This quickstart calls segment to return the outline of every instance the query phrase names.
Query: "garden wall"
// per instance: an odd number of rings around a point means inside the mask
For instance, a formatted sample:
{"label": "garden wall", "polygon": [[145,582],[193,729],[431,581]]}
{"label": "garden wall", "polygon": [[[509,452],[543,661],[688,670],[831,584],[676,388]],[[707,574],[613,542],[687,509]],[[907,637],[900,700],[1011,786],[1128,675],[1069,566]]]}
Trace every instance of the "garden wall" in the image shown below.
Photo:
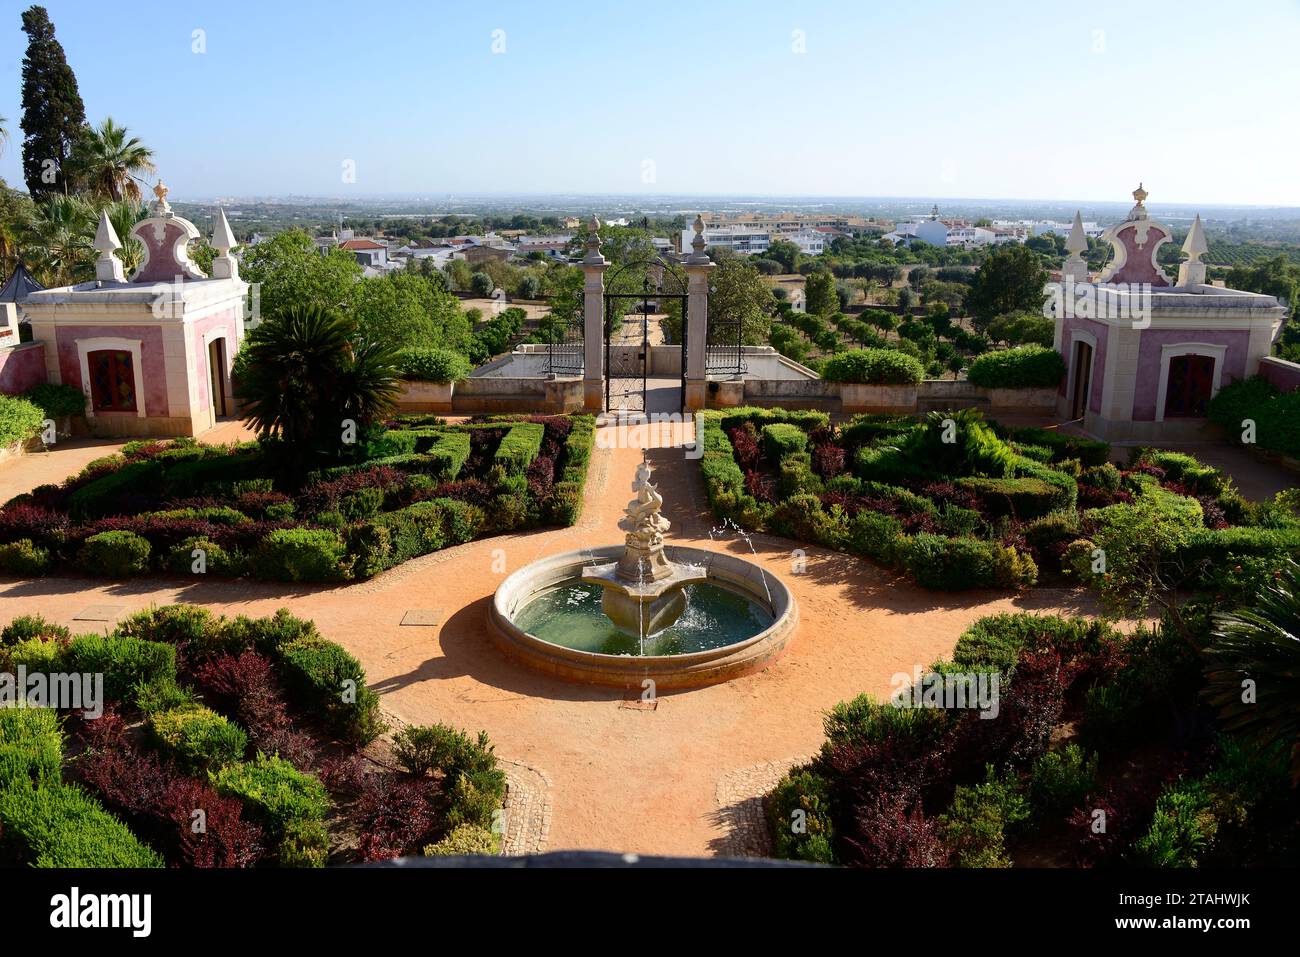
{"label": "garden wall", "polygon": [[0,348],[0,394],[16,395],[47,382],[45,360],[45,346],[43,342],[32,342]]}
{"label": "garden wall", "polygon": [[427,412],[449,414],[506,413],[546,413],[581,412],[583,407],[582,379],[578,378],[504,377],[468,378],[456,383],[404,382],[397,401],[398,412]]}
{"label": "garden wall", "polygon": [[1053,389],[991,389],[977,386],[965,380],[924,380],[916,385],[874,385],[832,382],[821,379],[747,379],[742,384],[723,381],[710,384],[709,405],[716,408],[743,405],[785,408],[814,408],[829,412],[859,413],[863,412],[909,414],[934,410],[952,410],[965,408],[1055,414],[1057,392]]}
{"label": "garden wall", "polygon": [[1282,392],[1287,393],[1300,389],[1300,364],[1270,356],[1261,360],[1258,373]]}

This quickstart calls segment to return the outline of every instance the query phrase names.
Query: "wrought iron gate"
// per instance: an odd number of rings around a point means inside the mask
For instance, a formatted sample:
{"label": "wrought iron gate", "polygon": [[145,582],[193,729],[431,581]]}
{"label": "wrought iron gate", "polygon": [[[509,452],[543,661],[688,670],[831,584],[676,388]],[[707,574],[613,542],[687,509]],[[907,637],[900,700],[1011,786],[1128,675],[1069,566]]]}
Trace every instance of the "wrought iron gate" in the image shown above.
{"label": "wrought iron gate", "polygon": [[711,301],[707,337],[705,370],[707,375],[711,374],[731,376],[738,376],[748,372],[744,357],[743,344],[743,324],[738,317],[728,315],[720,310],[714,314]]}
{"label": "wrought iron gate", "polygon": [[551,376],[581,376],[585,365],[583,294],[579,291],[574,302],[572,297],[557,297],[551,301],[551,309],[542,326],[547,358],[547,374]]}
{"label": "wrought iron gate", "polygon": [[[683,336],[687,317],[687,299],[684,276],[669,262],[658,258],[628,264],[611,273],[605,296],[604,324],[605,366],[605,410],[613,412],[644,414],[648,411],[646,397],[650,365],[650,316],[668,311],[669,303],[677,303],[682,318]],[[624,291],[634,286],[637,271],[640,275],[639,291]],[[683,364],[682,396],[683,402],[685,385]]]}

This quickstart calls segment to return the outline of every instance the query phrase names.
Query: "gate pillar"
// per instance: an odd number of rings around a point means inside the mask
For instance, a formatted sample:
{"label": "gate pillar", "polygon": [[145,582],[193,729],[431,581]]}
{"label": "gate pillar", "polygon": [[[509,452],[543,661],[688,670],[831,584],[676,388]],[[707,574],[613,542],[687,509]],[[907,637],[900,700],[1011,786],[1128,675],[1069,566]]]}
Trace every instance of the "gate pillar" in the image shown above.
{"label": "gate pillar", "polygon": [[688,322],[686,347],[685,390],[685,405],[688,412],[706,408],[708,395],[706,367],[708,336],[708,289],[709,273],[715,268],[706,253],[703,236],[704,224],[701,216],[697,216],[694,225],[695,237],[692,243],[693,253],[686,259],[685,266],[688,277]]}
{"label": "gate pillar", "polygon": [[601,252],[601,244],[598,233],[599,223],[594,214],[588,225],[587,251],[581,264],[584,275],[584,315],[583,319],[584,337],[584,410],[598,412],[604,408],[604,274],[608,264]]}

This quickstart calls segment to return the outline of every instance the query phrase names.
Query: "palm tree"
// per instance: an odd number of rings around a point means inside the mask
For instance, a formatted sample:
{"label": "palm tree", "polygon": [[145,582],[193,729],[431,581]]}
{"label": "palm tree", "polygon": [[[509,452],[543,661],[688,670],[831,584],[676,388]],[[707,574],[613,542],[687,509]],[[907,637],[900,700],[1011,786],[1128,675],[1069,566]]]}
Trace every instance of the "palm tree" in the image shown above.
{"label": "palm tree", "polygon": [[75,180],[84,184],[90,191],[116,202],[125,199],[140,203],[141,191],[137,182],[138,174],[154,173],[153,152],[136,137],[128,137],[128,128],[117,126],[109,116],[98,128],[87,127],[73,149],[69,161]]}
{"label": "palm tree", "polygon": [[[1250,606],[1215,616],[1214,643],[1205,650],[1207,686],[1202,693],[1218,710],[1225,729],[1261,749],[1278,746],[1289,748],[1292,782],[1300,785],[1300,566],[1291,560]],[[1253,696],[1247,699],[1246,688],[1253,688]]]}
{"label": "palm tree", "polygon": [[401,379],[394,355],[387,349],[371,343],[356,341],[356,322],[319,305],[292,305],[259,324],[249,335],[235,362],[235,394],[243,405],[244,417],[263,439],[278,438],[291,456],[300,460],[304,453],[339,454],[343,449],[344,421],[352,419],[359,435],[392,410]]}
{"label": "palm tree", "polygon": [[143,262],[144,248],[140,241],[130,235],[132,228],[143,219],[149,216],[148,206],[137,200],[126,199],[109,203],[102,207],[108,214],[110,221],[123,246],[117,253],[128,276],[134,272]]}
{"label": "palm tree", "polygon": [[37,279],[47,287],[67,285],[93,278],[94,249],[93,243],[98,217],[95,207],[80,196],[53,193],[35,206],[32,212],[18,228],[18,250]]}
{"label": "palm tree", "polygon": [[0,154],[2,154],[5,146],[8,142],[9,138],[9,132],[7,126],[7,118],[0,116]]}

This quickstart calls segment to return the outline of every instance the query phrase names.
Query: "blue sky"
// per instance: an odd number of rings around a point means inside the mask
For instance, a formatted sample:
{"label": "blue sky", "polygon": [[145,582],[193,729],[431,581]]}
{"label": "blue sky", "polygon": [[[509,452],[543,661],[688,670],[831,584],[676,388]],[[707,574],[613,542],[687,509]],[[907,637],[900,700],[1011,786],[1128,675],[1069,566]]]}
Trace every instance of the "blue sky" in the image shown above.
{"label": "blue sky", "polygon": [[[139,2],[128,5],[46,0],[93,122],[110,114],[154,147],[161,173],[177,198],[287,194],[330,196],[488,192],[689,193],[1124,200],[1140,178],[1158,202],[1300,205],[1300,177],[1293,175],[1300,144],[1300,8],[1294,0],[1233,3],[1001,3],[661,0],[657,3],[417,2]],[[12,140],[0,160],[0,177],[19,183],[20,62],[26,45],[18,17],[26,2],[0,2],[0,115],[8,117]],[[204,30],[206,53],[192,53],[194,30]],[[343,182],[345,160],[355,161],[356,182]]]}

